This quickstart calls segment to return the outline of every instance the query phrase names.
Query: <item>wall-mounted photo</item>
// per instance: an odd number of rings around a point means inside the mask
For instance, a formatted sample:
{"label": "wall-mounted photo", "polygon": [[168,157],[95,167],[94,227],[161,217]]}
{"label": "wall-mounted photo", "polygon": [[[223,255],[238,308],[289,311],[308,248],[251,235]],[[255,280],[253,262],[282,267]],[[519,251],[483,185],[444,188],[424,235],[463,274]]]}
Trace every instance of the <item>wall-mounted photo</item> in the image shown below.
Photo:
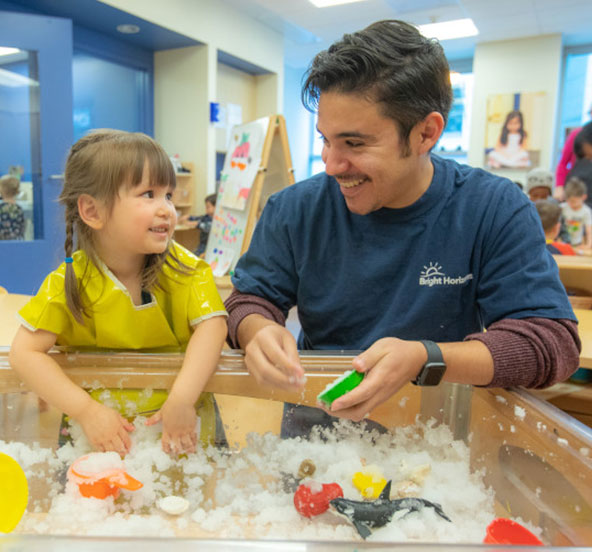
{"label": "wall-mounted photo", "polygon": [[546,115],[545,106],[545,92],[529,93],[499,94],[489,96],[487,102],[487,115],[485,139],[485,157],[484,164],[488,167],[494,169],[506,168],[527,170],[539,164],[543,134],[543,128]]}

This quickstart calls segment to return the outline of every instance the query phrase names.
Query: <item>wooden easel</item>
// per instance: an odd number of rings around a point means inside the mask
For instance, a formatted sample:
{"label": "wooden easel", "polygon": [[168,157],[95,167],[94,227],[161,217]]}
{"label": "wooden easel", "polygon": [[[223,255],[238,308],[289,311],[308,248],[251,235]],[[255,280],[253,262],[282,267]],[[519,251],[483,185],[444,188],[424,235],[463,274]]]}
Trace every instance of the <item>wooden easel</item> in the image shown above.
{"label": "wooden easel", "polygon": [[[206,252],[206,258],[216,273],[215,251],[225,247],[231,249],[233,254],[232,262],[225,272],[233,269],[240,256],[248,249],[256,223],[269,197],[274,193],[294,183],[294,171],[292,166],[285,120],[282,115],[273,115],[253,122],[235,126],[231,132],[238,136],[254,124],[266,125],[266,132],[263,142],[260,161],[252,182],[245,181],[245,185],[250,187],[245,207],[235,209],[225,205],[221,199],[223,191],[219,193],[215,214]],[[227,154],[223,173],[230,170],[233,152],[232,147]]]}
{"label": "wooden easel", "polygon": [[282,115],[275,115],[271,119],[263,150],[262,162],[251,191],[252,197],[243,243],[240,251],[241,255],[248,249],[254,228],[259,216],[265,205],[269,196],[285,187],[294,183],[294,170],[292,166],[285,120]]}

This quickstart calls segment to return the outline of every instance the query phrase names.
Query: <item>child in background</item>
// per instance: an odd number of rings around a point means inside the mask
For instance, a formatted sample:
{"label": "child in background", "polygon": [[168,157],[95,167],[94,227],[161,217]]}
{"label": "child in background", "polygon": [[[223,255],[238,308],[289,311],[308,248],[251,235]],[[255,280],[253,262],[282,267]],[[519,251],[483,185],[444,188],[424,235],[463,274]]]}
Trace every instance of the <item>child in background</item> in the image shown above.
{"label": "child in background", "polygon": [[564,217],[569,235],[569,239],[572,246],[587,250],[592,250],[592,210],[585,203],[587,196],[587,191],[585,183],[580,179],[573,176],[569,176],[565,185],[565,191],[566,201],[561,204],[563,217]]}
{"label": "child in background", "polygon": [[553,189],[553,174],[549,171],[540,168],[536,168],[528,171],[526,178],[526,191],[531,201],[535,202],[539,200],[544,200],[551,196]]}
{"label": "child in background", "polygon": [[[526,178],[526,191],[531,201],[536,203],[537,201],[549,199],[550,201],[559,205],[552,197],[554,175],[550,171],[540,168],[536,168],[528,171]],[[564,218],[561,214],[560,219],[560,229],[558,237],[558,242],[569,243],[569,236]]]}
{"label": "child in background", "polygon": [[500,136],[494,150],[491,151],[488,156],[488,166],[495,168],[505,167],[514,168],[522,168],[530,166],[530,161],[527,149],[527,134],[524,128],[523,116],[520,111],[515,110],[508,113],[504,122]]}
{"label": "child in background", "polygon": [[576,177],[582,181],[586,186],[586,204],[592,208],[592,159],[581,159],[576,162],[574,166],[567,176],[567,178]]}
{"label": "child in background", "polygon": [[16,197],[19,193],[20,183],[19,179],[13,176],[7,175],[0,178],[0,194],[3,200],[0,204],[0,240],[24,240],[25,220],[23,209],[16,203]]}
{"label": "child in background", "polygon": [[570,244],[566,244],[555,240],[559,234],[561,225],[560,221],[562,209],[556,202],[549,200],[537,200],[535,205],[540,218],[545,235],[548,250],[553,254],[568,255],[574,255],[576,254]]}
{"label": "child in background", "polygon": [[204,416],[211,416],[214,406],[212,394],[199,395],[216,367],[226,334],[226,312],[217,291],[208,265],[171,240],[176,221],[176,212],[171,199],[176,183],[174,170],[168,157],[160,145],[144,134],[102,129],[90,133],[74,144],[68,156],[60,201],[65,208],[66,235],[64,263],[47,277],[37,294],[19,313],[23,324],[16,333],[10,352],[10,363],[27,385],[45,400],[80,423],[92,446],[97,450],[127,453],[131,443],[128,433],[134,428],[121,414],[97,401],[70,380],[47,353],[55,345],[117,349],[171,348],[186,349],[183,364],[169,393],[147,424],[163,423],[162,446],[170,454],[194,451],[196,446],[196,401],[200,398],[201,439],[204,440]]}
{"label": "child in background", "polygon": [[200,231],[200,241],[194,253],[198,256],[203,256],[206,250],[209,233],[211,229],[217,198],[216,194],[211,194],[205,197],[205,210],[206,214],[201,216],[184,215],[179,218],[179,223],[191,227],[197,227]]}

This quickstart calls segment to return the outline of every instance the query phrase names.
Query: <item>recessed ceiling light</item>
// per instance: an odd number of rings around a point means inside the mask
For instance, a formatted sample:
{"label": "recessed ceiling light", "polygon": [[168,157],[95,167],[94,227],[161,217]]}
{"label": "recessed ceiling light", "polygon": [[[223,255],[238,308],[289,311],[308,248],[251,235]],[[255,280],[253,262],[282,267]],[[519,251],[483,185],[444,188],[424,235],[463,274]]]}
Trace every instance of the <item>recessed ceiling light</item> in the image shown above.
{"label": "recessed ceiling light", "polygon": [[364,1],[366,0],[309,0],[315,7],[320,8],[333,6],[352,3],[357,2]]}
{"label": "recessed ceiling light", "polygon": [[20,52],[21,51],[17,48],[5,47],[0,47],[0,56],[15,54]]}
{"label": "recessed ceiling light", "polygon": [[136,25],[132,24],[121,24],[116,27],[117,31],[124,34],[136,34],[140,32],[140,27]]}
{"label": "recessed ceiling light", "polygon": [[479,33],[472,19],[468,18],[421,25],[419,25],[418,28],[421,34],[429,38],[435,38],[441,41],[478,35]]}

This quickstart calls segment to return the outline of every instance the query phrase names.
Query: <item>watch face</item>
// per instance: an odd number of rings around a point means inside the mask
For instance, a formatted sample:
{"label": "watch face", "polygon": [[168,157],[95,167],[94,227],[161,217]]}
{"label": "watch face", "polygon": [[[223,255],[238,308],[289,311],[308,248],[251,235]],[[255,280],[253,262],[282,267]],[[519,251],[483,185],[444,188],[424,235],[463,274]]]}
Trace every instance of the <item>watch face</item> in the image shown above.
{"label": "watch face", "polygon": [[432,362],[425,365],[418,379],[417,383],[421,386],[435,386],[439,384],[446,370],[446,364],[437,362]]}

